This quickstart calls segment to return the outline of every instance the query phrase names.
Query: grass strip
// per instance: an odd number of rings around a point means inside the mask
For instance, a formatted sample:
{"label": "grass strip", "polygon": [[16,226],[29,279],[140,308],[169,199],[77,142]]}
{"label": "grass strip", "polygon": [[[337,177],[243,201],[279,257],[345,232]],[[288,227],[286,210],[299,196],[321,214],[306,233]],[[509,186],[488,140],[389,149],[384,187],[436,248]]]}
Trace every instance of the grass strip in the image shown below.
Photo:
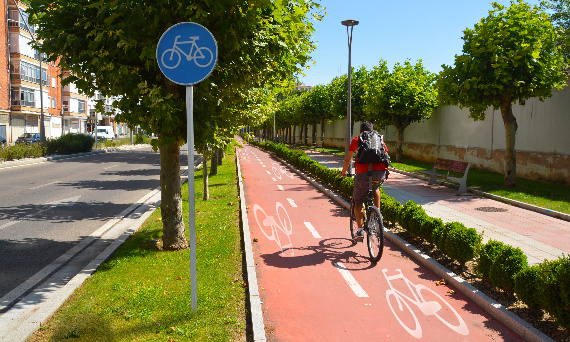
{"label": "grass strip", "polygon": [[[529,204],[563,213],[570,214],[570,186],[536,181],[522,178],[516,178],[516,186],[513,188],[504,188],[504,174],[470,168],[468,172],[468,177],[467,186],[470,188]],[[419,171],[431,171],[434,163],[430,163],[414,160],[410,158],[404,158],[401,162],[392,161],[392,165],[397,169],[414,173],[420,174]],[[344,156],[344,149],[342,148],[300,146],[299,148],[311,149],[320,152],[330,153],[342,156]]]}
{"label": "grass strip", "polygon": [[[218,168],[218,175],[209,177],[210,201],[202,201],[202,171],[195,175],[197,259],[198,311],[192,313],[189,251],[166,252],[157,250],[151,240],[161,239],[162,227],[160,209],[156,210],[136,233],[132,236],[73,294],[48,323],[34,334],[30,341],[60,341],[72,339],[78,341],[246,341],[246,290],[242,272],[241,234],[239,224],[239,202],[236,181],[235,153],[231,150]],[[185,222],[188,226],[188,196],[187,183],[182,187],[183,209]]]}

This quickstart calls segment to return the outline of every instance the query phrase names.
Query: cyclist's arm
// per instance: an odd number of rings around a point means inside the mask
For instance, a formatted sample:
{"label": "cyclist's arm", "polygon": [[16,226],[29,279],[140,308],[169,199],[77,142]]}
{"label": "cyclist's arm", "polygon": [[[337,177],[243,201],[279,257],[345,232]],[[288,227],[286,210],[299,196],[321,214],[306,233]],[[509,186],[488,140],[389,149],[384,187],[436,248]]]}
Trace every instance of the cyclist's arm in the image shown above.
{"label": "cyclist's arm", "polygon": [[346,176],[348,167],[353,156],[354,152],[349,150],[344,162],[342,171],[341,172],[341,176]]}

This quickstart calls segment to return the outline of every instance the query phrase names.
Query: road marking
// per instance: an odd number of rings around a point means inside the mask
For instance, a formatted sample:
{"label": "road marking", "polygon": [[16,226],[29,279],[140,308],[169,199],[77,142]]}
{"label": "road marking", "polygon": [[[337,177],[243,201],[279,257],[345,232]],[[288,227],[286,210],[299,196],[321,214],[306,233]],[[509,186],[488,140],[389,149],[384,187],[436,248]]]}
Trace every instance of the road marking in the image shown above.
{"label": "road marking", "polygon": [[294,199],[287,198],[288,203],[289,202],[292,207],[297,207],[297,206],[293,200]]}
{"label": "road marking", "polygon": [[114,165],[104,168],[104,170],[110,169],[113,168],[117,167],[121,164],[118,164]]}
{"label": "road marking", "polygon": [[333,263],[333,264],[348,284],[357,297],[362,297],[360,298],[369,297],[368,295],[358,283],[356,280],[349,271],[349,270],[345,268],[343,264],[339,262],[338,262]]}
{"label": "road marking", "polygon": [[58,183],[61,181],[55,181],[53,182],[41,185],[35,187],[29,188],[29,190],[33,190],[41,188],[47,186]]}
{"label": "road marking", "polygon": [[308,230],[312,233],[313,237],[318,238],[323,238],[320,235],[312,225],[310,222],[304,222],[304,223]]}
{"label": "road marking", "polygon": [[262,167],[265,167],[263,168],[267,167],[267,166],[263,164]]}
{"label": "road marking", "polygon": [[267,170],[266,169],[267,174],[271,175],[271,172]]}
{"label": "road marking", "polygon": [[276,186],[278,187],[280,191],[284,191],[284,190],[283,186],[279,185]]}
{"label": "road marking", "polygon": [[278,181],[276,179],[272,177],[272,181],[275,181],[273,182]]}

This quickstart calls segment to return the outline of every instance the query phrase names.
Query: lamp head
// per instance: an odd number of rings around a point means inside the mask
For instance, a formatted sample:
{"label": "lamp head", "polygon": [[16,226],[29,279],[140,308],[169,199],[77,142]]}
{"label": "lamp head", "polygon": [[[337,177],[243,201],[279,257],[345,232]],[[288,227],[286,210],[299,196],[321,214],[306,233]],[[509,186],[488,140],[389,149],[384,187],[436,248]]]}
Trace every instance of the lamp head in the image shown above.
{"label": "lamp head", "polygon": [[352,19],[347,19],[349,20],[345,20],[341,22],[341,24],[348,27],[349,26],[355,26],[359,24],[359,21]]}

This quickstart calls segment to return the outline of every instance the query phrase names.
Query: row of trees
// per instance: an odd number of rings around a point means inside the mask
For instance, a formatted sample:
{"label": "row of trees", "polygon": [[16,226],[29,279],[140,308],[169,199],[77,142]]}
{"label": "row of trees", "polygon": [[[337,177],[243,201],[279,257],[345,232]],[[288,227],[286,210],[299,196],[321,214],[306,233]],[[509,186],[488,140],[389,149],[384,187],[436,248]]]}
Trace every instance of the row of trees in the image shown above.
{"label": "row of trees", "polygon": [[[196,150],[201,151],[225,145],[243,124],[255,125],[263,119],[265,113],[262,105],[269,87],[291,80],[307,62],[314,47],[310,39],[313,29],[312,18],[318,19],[320,5],[310,0],[206,0],[184,1],[158,0],[150,2],[105,0],[29,0],[30,21],[37,26],[38,44],[36,48],[49,56],[47,60],[56,62],[60,56],[59,65],[73,74],[64,83],[74,82],[79,90],[91,96],[97,90],[105,96],[120,96],[115,104],[121,111],[116,120],[158,135],[152,146],[160,151],[163,236],[164,250],[177,250],[187,248],[183,218],[180,177],[180,146],[186,143],[187,126],[185,104],[185,87],[172,83],[160,71],[156,57],[156,48],[160,37],[170,26],[182,22],[196,22],[208,28],[217,41],[219,58],[215,69],[209,78],[194,86],[194,121]],[[102,104],[97,108],[102,111]]]}
{"label": "row of trees", "polygon": [[[420,59],[414,66],[408,60],[402,65],[396,64],[390,73],[383,60],[371,70],[362,67],[353,73],[352,92],[352,117],[355,121],[371,120],[378,128],[393,124],[397,130],[396,160],[400,161],[402,157],[403,132],[411,123],[427,119],[438,105],[456,105],[469,108],[471,117],[475,120],[484,120],[487,108],[500,109],[506,132],[505,187],[514,187],[516,171],[516,152],[515,147],[517,124],[512,109],[513,102],[536,97],[543,99],[551,96],[553,88],[561,89],[566,83],[570,45],[567,40],[570,35],[570,0],[552,0],[543,4],[555,12],[551,17],[542,9],[519,0],[506,7],[493,2],[490,13],[471,29],[465,29],[463,53],[455,56],[454,66],[443,65],[443,70],[438,76],[424,69]],[[320,119],[322,129],[325,122],[346,117],[347,79],[346,75],[334,79],[327,85],[318,85],[309,93],[292,93],[285,97],[281,96],[274,112],[277,128],[288,129],[291,125],[304,127],[308,124],[314,124]],[[274,123],[272,117],[264,126],[270,126]],[[316,135],[313,130],[313,144]]]}

